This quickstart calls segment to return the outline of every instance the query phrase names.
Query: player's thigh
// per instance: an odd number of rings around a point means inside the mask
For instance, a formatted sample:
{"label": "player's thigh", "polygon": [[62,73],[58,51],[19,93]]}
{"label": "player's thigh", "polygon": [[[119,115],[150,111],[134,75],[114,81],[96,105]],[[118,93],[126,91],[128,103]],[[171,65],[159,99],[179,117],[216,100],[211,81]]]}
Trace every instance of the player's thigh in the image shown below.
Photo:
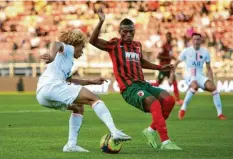
{"label": "player's thigh", "polygon": [[189,88],[193,88],[194,90],[198,90],[199,86],[197,79],[194,77],[186,77],[185,80],[187,84],[189,87]]}
{"label": "player's thigh", "polygon": [[210,80],[208,78],[204,84],[204,88],[203,86],[204,90],[211,92],[215,91],[216,89],[216,88],[215,84]]}
{"label": "player's thigh", "polygon": [[47,85],[40,89],[41,90],[37,93],[36,97],[40,105],[44,106],[44,107],[52,109],[65,110],[67,109],[67,105],[64,103],[60,101],[52,99],[50,94],[53,93],[52,88],[51,90],[51,85]]}
{"label": "player's thigh", "polygon": [[[61,83],[55,85],[51,85],[50,91],[48,99],[52,104],[53,105],[59,107],[64,107],[65,104],[66,106],[66,108],[63,109],[67,109],[68,106],[72,105],[76,99],[79,95],[83,87],[80,85],[69,84],[65,82],[61,82]],[[60,102],[60,106],[59,104]]]}
{"label": "player's thigh", "polygon": [[154,98],[153,95],[152,95],[145,90],[140,84],[136,83],[137,84],[133,84],[126,89],[122,94],[122,96],[127,103],[142,111],[146,112],[146,110],[144,108],[144,100],[148,98],[149,97]]}
{"label": "player's thigh", "polygon": [[148,92],[154,96],[154,97],[160,101],[166,97],[170,95],[167,91],[163,89],[158,87],[154,87],[148,84],[146,84],[145,87],[147,92]]}
{"label": "player's thigh", "polygon": [[40,89],[40,91],[36,93],[36,98],[40,105],[45,106],[46,107],[50,105],[50,104],[46,97],[48,96],[48,93],[46,85],[45,87]]}
{"label": "player's thigh", "polygon": [[86,88],[84,87],[82,87],[80,91],[78,96],[77,97],[74,101],[74,103],[79,104],[87,104],[91,105],[95,102],[100,99],[98,96]]}

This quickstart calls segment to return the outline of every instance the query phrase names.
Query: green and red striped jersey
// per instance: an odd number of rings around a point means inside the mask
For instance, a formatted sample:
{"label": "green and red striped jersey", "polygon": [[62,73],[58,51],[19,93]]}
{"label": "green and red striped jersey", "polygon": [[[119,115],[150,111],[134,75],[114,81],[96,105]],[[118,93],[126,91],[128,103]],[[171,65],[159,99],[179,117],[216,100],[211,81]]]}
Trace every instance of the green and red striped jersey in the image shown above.
{"label": "green and red striped jersey", "polygon": [[121,92],[122,92],[135,81],[144,81],[144,76],[142,70],[141,64],[142,54],[142,50],[141,43],[133,40],[131,44],[123,43],[122,39],[114,38],[109,41],[107,46],[106,46],[113,64],[113,67],[114,75],[118,83]]}

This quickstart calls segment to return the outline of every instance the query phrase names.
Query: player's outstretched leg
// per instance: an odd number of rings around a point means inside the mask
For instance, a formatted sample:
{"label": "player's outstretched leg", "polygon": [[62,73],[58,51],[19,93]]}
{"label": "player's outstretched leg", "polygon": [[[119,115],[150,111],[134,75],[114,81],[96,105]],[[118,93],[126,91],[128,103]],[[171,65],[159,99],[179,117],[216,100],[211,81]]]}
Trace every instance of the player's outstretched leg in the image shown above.
{"label": "player's outstretched leg", "polygon": [[[144,107],[147,112],[149,107],[149,111],[151,113],[152,117],[152,123],[150,126],[150,128],[144,130],[143,133],[146,138],[147,138],[148,142],[153,148],[157,148],[157,145],[155,141],[155,130],[158,132],[161,140],[163,149],[178,150],[182,150],[181,148],[177,146],[174,142],[171,142],[168,136],[166,124],[165,120],[163,116],[161,106],[159,101],[152,96],[151,96],[144,99]],[[151,103],[153,103],[149,106],[147,105]],[[150,130],[151,127],[151,132]]]}
{"label": "player's outstretched leg", "polygon": [[103,121],[110,131],[114,140],[120,140],[124,141],[127,140],[131,140],[131,137],[127,135],[121,131],[118,130],[115,125],[112,118],[111,114],[106,106],[103,101],[101,101],[99,97],[94,94],[87,89],[83,87],[82,88],[77,99],[74,101],[77,103],[81,103],[90,104],[92,107],[94,111],[100,120]]}
{"label": "player's outstretched leg", "polygon": [[193,95],[195,94],[196,90],[192,88],[190,88],[187,92],[182,106],[178,114],[178,118],[181,120],[184,118],[187,107]]}
{"label": "player's outstretched leg", "polygon": [[63,147],[63,152],[89,152],[89,151],[77,145],[77,140],[82,123],[83,115],[84,108],[83,105],[80,105],[74,104],[70,106],[69,105],[68,110],[74,111],[71,114],[69,121],[69,133],[68,140],[67,144]]}
{"label": "player's outstretched leg", "polygon": [[123,140],[121,141],[131,140],[131,137],[127,135],[121,131],[118,130],[115,125],[113,121],[113,119],[111,115],[111,114],[108,109],[105,105],[103,101],[99,100],[96,100],[98,101],[94,101],[96,102],[92,104],[92,107],[98,117],[103,121],[110,131],[112,135],[112,138],[115,140]]}

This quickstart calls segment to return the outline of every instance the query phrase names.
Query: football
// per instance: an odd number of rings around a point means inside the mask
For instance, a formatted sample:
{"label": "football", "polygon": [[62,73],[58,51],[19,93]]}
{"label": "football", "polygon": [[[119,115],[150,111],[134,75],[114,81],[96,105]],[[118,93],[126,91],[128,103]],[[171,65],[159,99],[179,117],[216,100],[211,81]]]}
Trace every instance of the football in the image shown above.
{"label": "football", "polygon": [[103,136],[100,141],[100,148],[103,152],[111,154],[115,154],[119,153],[122,147],[123,143],[123,142],[118,141],[114,141],[111,136],[111,134],[107,134]]}

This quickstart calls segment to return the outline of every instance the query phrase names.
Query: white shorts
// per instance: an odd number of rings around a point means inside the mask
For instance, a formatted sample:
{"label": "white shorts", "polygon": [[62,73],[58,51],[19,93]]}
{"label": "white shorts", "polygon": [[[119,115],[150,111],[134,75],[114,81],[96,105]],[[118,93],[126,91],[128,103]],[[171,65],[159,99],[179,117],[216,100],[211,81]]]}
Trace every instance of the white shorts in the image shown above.
{"label": "white shorts", "polygon": [[207,77],[203,75],[199,75],[197,76],[193,77],[195,76],[189,76],[185,78],[185,80],[188,86],[192,83],[190,82],[197,81],[198,85],[200,88],[205,89],[205,84],[208,79],[209,81],[208,77]]}
{"label": "white shorts", "polygon": [[36,97],[39,103],[44,106],[50,108],[64,110],[66,110],[69,105],[73,104],[74,101],[78,96],[82,88],[82,86],[80,85],[69,84],[65,82],[59,81],[59,82],[48,84],[42,87],[37,93]]}

